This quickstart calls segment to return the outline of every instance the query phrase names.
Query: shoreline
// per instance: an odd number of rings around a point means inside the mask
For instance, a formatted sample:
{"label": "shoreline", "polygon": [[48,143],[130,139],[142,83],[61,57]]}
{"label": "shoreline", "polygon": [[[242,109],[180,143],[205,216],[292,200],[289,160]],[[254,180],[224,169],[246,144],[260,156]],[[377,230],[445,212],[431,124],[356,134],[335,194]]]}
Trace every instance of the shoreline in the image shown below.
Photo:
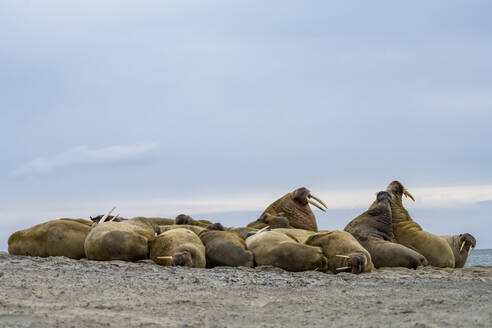
{"label": "shoreline", "polygon": [[46,258],[13,256],[0,252],[0,326],[28,327],[33,326],[49,327],[62,326],[86,327],[107,325],[111,326],[178,327],[258,327],[338,326],[375,327],[385,326],[400,327],[436,327],[489,326],[492,319],[492,266],[466,267],[462,269],[443,269],[428,267],[413,270],[401,268],[382,268],[370,273],[355,275],[348,273],[332,274],[313,271],[294,273],[272,267],[242,268],[221,267],[210,269],[159,266],[148,260],[138,263],[115,261],[102,262],[54,257]]}

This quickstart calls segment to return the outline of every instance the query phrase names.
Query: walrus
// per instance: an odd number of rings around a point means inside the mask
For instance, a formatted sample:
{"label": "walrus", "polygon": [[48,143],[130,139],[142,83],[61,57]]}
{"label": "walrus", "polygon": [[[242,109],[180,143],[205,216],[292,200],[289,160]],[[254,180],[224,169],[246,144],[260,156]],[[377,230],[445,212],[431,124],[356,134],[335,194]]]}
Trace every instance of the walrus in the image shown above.
{"label": "walrus", "polygon": [[161,232],[163,232],[176,229],[181,228],[187,229],[193,232],[198,235],[199,233],[205,229],[205,228],[202,227],[197,225],[180,225],[174,224],[176,225],[163,225],[159,226],[161,230]]}
{"label": "walrus", "polygon": [[247,249],[245,241],[237,233],[230,231],[225,231],[225,228],[218,222],[207,227],[206,229],[199,233],[199,236],[205,246],[207,267],[209,268],[217,266],[231,266],[235,267],[239,266],[250,267],[254,266],[254,260],[253,253]]}
{"label": "walrus", "polygon": [[375,200],[367,211],[354,219],[346,226],[344,230],[352,234],[370,254],[373,263],[376,268],[383,267],[404,267],[416,269],[419,266],[424,266],[428,264],[426,258],[418,252],[403,245],[396,243],[393,233],[392,220],[392,197],[387,191],[379,191]]}
{"label": "walrus", "polygon": [[155,235],[160,233],[160,227],[146,218],[137,217],[126,221],[118,222],[104,222],[104,218],[90,231],[85,240],[84,246],[86,257],[91,260],[112,260],[135,261],[148,258],[149,252],[148,242],[155,238]]}
{"label": "walrus", "polygon": [[91,229],[93,222],[83,219],[77,219],[63,218],[61,219],[51,220],[34,226],[30,228],[18,231],[12,234],[8,240],[8,252],[13,255],[40,256],[40,257],[57,256],[63,256],[74,259],[80,259],[85,257],[84,242]]}
{"label": "walrus", "polygon": [[[304,187],[301,187],[285,195],[268,206],[259,218],[262,218],[266,213],[275,216],[284,216],[288,221],[290,226],[294,228],[318,231],[316,219],[309,205],[309,203],[323,211],[326,211],[326,205],[317,197],[311,194],[309,190]],[[259,227],[255,226],[253,227],[257,228]]]}
{"label": "walrus", "polygon": [[213,223],[207,220],[195,220],[190,216],[185,214],[181,214],[176,217],[175,222],[176,225],[192,225],[199,226],[205,228],[212,224]]}
{"label": "walrus", "polygon": [[276,231],[265,231],[254,234],[246,239],[246,244],[249,250],[253,252],[256,265],[260,266],[265,265],[269,265],[278,267],[288,271],[298,272],[302,271],[317,270],[323,272],[327,272],[327,260],[320,248],[300,243],[295,237],[287,233]]}
{"label": "walrus", "polygon": [[267,226],[273,229],[278,228],[293,228],[290,224],[288,219],[285,217],[283,213],[276,214],[272,214],[266,213],[261,216],[255,221],[248,224],[247,227],[258,229],[261,229]]}
{"label": "walrus", "polygon": [[[391,204],[393,223],[393,232],[396,240],[402,244],[413,248],[426,257],[430,265],[437,267],[462,267],[466,261],[469,252],[476,244],[475,238],[469,234],[465,234],[453,236],[446,236],[442,237],[423,230],[417,222],[413,221],[407,210],[404,207],[402,203],[402,196],[404,195],[414,200],[413,196],[404,187],[399,181],[393,181],[388,186],[386,190],[391,194],[392,198],[392,206]],[[465,244],[469,248],[464,248]]]}
{"label": "walrus", "polygon": [[374,267],[370,253],[348,232],[344,231],[334,230],[315,233],[308,237],[305,242],[306,245],[316,246],[320,247],[327,260],[328,269],[333,273],[348,272],[355,274],[366,272],[371,272]]}
{"label": "walrus", "polygon": [[162,233],[153,240],[149,242],[150,253],[149,257],[155,262],[161,265],[172,266],[184,266],[202,268],[206,267],[205,247],[200,239],[195,233],[190,230],[182,228],[177,228]]}

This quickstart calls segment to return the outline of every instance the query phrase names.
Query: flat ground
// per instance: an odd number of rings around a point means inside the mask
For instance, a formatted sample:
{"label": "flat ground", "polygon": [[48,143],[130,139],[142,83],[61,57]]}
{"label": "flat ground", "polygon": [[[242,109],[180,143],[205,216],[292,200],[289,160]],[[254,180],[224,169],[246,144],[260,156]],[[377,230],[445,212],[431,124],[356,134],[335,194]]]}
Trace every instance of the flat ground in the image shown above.
{"label": "flat ground", "polygon": [[492,267],[470,267],[462,269],[446,269],[426,268],[417,270],[397,269],[381,269],[369,274],[356,275],[344,273],[336,275],[317,272],[290,273],[272,267],[254,268],[232,268],[198,269],[178,267],[162,267],[147,261],[143,263],[129,263],[118,261],[102,262],[82,260],[78,261],[60,257],[44,258],[12,256],[0,252],[0,327],[96,327],[100,326],[131,327],[282,327],[383,327],[492,327]]}

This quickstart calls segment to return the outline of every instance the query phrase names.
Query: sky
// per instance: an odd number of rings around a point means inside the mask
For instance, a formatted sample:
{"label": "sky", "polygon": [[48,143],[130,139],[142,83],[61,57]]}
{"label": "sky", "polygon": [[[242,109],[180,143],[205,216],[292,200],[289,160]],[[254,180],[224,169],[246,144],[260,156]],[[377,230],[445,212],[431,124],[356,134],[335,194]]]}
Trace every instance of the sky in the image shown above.
{"label": "sky", "polygon": [[390,181],[399,180],[415,195],[416,203],[405,202],[412,215],[425,229],[437,234],[471,232],[477,239],[478,248],[492,248],[492,169],[492,23],[490,16],[492,5],[487,1],[416,1],[405,3],[355,1],[335,3],[323,1],[86,1],[78,3],[63,1],[0,1],[0,182],[0,250],[7,250],[7,237],[15,231],[57,217],[86,217],[103,213],[115,206],[124,218],[138,215],[171,217],[182,212],[219,221],[229,225],[243,225],[255,219],[270,202],[303,185],[328,203],[327,214],[315,210],[320,228],[339,229],[368,207],[378,190],[384,190]]}

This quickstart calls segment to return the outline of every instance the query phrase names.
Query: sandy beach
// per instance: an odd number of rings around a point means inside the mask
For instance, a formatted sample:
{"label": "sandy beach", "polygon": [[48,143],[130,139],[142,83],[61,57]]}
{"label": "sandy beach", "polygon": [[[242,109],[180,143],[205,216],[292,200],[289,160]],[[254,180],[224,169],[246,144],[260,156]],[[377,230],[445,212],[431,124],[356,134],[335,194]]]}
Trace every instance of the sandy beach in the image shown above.
{"label": "sandy beach", "polygon": [[335,327],[490,327],[492,320],[492,267],[469,267],[461,269],[439,269],[428,267],[419,270],[397,269],[380,269],[368,274],[356,275],[345,273],[336,275],[317,272],[290,273],[273,267],[196,269],[192,268],[158,266],[149,261],[130,263],[118,261],[102,262],[83,260],[79,261],[61,257],[44,258],[12,256],[0,252],[0,327],[94,327],[98,326],[139,327],[266,327],[330,326]]}

